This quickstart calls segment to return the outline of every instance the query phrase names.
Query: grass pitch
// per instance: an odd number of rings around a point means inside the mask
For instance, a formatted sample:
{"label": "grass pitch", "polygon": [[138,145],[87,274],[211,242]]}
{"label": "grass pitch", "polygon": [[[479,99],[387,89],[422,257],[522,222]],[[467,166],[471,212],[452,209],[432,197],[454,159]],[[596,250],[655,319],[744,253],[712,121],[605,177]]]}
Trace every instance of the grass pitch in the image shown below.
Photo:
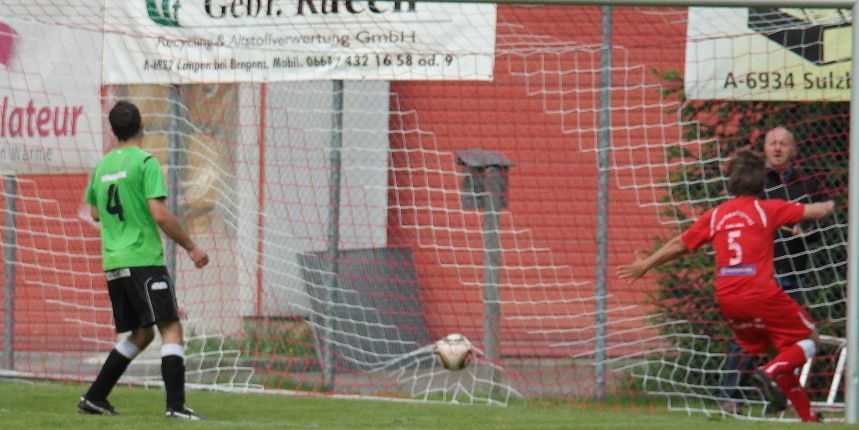
{"label": "grass pitch", "polygon": [[188,406],[209,419],[200,423],[169,420],[163,417],[163,392],[159,389],[117,387],[109,399],[122,415],[105,417],[79,414],[76,409],[77,399],[85,389],[84,385],[41,382],[0,381],[0,429],[96,429],[163,430],[176,428],[199,429],[429,429],[435,430],[444,429],[631,429],[638,430],[661,429],[722,429],[741,430],[745,429],[826,428],[847,428],[843,425],[766,423],[707,417],[701,414],[690,415],[666,411],[662,406],[628,402],[613,402],[607,405],[535,402],[518,402],[507,407],[475,405],[421,404],[366,400],[300,397],[265,394],[240,394],[194,391],[188,391]]}

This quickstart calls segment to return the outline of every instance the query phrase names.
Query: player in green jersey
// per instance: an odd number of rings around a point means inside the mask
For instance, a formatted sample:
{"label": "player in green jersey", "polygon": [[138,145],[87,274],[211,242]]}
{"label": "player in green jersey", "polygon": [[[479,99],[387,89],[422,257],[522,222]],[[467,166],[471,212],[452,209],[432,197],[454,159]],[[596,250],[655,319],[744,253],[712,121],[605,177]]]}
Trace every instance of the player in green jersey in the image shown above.
{"label": "player in green jersey", "polygon": [[132,103],[121,101],[114,106],[109,115],[110,125],[120,144],[99,161],[91,177],[84,199],[91,207],[92,218],[101,223],[102,254],[117,333],[132,332],[114,347],[94,382],[78,403],[79,410],[84,413],[113,415],[118,413],[107,400],[108,395],[135,356],[150,344],[155,334],[153,326],[157,326],[162,339],[161,367],[166,393],[166,417],[197,420],[202,418],[185,406],[184,378],[185,374],[183,336],[173,283],[166,269],[159,229],[185,249],[197,268],[203,268],[209,261],[207,253],[196,245],[165,204],[166,192],[159,160],[140,148],[143,137],[143,123],[138,108]]}

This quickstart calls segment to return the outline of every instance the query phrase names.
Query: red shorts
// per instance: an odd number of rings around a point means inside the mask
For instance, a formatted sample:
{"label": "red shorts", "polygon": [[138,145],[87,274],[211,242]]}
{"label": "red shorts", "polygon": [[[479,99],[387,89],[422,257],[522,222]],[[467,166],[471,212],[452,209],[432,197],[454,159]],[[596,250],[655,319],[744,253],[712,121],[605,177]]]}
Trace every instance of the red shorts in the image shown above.
{"label": "red shorts", "polygon": [[778,294],[772,295],[763,300],[751,302],[747,300],[738,301],[726,300],[720,300],[719,304],[723,314],[735,334],[738,344],[749,353],[758,354],[764,353],[770,345],[779,351],[803,339],[807,338],[814,328],[814,323],[801,306],[780,289]]}

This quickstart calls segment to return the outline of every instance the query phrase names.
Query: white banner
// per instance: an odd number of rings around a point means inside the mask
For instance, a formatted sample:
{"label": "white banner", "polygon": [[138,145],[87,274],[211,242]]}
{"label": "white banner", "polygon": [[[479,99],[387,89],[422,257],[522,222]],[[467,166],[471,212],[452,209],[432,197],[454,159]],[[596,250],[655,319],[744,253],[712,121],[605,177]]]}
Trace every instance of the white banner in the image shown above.
{"label": "white banner", "polygon": [[689,8],[684,86],[687,98],[694,99],[850,101],[851,36],[851,13],[849,9],[810,9],[780,8],[761,9]]}
{"label": "white banner", "polygon": [[494,61],[496,10],[493,4],[431,3],[417,1],[297,0],[106,0],[104,80],[106,84],[259,82],[344,79],[417,80],[491,80]]}
{"label": "white banner", "polygon": [[102,125],[100,94],[101,52],[101,34],[63,27],[43,25],[32,21],[17,20],[0,17],[0,170],[11,173],[64,172],[88,171],[102,154]]}

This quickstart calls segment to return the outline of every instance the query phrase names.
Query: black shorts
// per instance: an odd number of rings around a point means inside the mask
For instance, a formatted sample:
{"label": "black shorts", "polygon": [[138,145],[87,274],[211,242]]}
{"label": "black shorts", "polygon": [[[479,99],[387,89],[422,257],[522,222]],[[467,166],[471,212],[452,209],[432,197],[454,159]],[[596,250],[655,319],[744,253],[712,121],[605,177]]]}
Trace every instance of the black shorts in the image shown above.
{"label": "black shorts", "polygon": [[127,332],[139,328],[151,326],[158,322],[173,322],[178,321],[178,308],[173,284],[165,266],[147,266],[118,269],[106,272],[109,294],[113,309],[113,314],[117,333]]}

